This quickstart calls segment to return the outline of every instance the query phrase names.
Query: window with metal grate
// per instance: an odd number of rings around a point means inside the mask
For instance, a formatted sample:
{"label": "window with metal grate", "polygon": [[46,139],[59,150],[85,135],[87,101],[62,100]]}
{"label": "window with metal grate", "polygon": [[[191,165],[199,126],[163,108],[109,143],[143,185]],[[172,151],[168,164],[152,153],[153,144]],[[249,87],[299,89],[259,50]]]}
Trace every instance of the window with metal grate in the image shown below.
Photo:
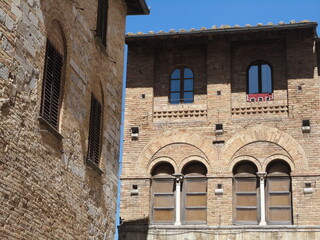
{"label": "window with metal grate", "polygon": [[100,38],[101,42],[104,46],[106,46],[106,42],[107,26],[108,7],[108,0],[99,0],[98,3],[97,19],[97,23],[96,36]]}
{"label": "window with metal grate", "polygon": [[59,113],[61,85],[61,75],[63,63],[63,59],[62,55],[58,52],[52,43],[48,39],[47,43],[45,61],[44,78],[43,82],[42,97],[41,110],[40,114],[46,121],[56,129],[58,129]]}
{"label": "window with metal grate", "polygon": [[91,98],[91,106],[90,115],[89,132],[88,149],[88,153],[87,160],[91,161],[97,165],[99,164],[100,151],[101,141],[101,129],[102,109],[101,105],[92,93]]}

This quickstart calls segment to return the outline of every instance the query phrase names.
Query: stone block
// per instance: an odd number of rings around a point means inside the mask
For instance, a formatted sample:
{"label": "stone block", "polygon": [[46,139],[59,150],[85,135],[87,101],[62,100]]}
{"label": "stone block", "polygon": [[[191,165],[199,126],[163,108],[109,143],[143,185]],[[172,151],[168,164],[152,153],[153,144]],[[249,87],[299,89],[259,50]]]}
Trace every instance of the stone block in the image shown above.
{"label": "stone block", "polygon": [[6,18],[5,25],[9,31],[13,31],[14,25],[14,21],[11,17],[7,15]]}
{"label": "stone block", "polygon": [[4,64],[0,63],[0,78],[4,79],[4,80],[8,81],[9,77],[9,70]]}

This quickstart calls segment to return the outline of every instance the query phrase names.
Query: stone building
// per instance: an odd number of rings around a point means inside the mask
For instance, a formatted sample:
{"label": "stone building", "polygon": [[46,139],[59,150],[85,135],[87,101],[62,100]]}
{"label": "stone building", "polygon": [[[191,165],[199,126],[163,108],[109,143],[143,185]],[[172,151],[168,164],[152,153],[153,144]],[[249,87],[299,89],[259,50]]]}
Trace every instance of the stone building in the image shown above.
{"label": "stone building", "polygon": [[115,231],[115,219],[118,173],[121,109],[121,102],[126,15],[148,14],[149,10],[144,0],[15,0],[1,0],[0,9],[0,162],[0,239],[112,239]]}
{"label": "stone building", "polygon": [[316,31],[317,23],[305,21],[285,23],[250,26],[227,26],[165,32],[128,34],[126,40],[128,47],[128,66],[126,96],[121,201],[120,214],[123,224],[119,227],[121,239],[172,239],[320,239],[320,153],[319,68],[320,64],[319,41]]}

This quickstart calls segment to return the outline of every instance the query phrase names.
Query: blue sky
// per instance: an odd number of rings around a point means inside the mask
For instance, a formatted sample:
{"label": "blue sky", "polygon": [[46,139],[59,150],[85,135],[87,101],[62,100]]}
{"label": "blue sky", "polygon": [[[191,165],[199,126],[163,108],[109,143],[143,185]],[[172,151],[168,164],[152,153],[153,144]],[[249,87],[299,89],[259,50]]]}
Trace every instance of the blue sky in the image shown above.
{"label": "blue sky", "polygon": [[256,25],[258,23],[266,24],[269,22],[277,23],[280,21],[288,22],[291,20],[301,21],[302,20],[307,20],[320,22],[320,0],[231,0],[146,0],[151,9],[151,14],[148,16],[131,16],[127,17],[127,28],[126,32],[140,32],[157,31],[161,30],[168,31],[171,29],[179,30],[181,28],[188,30],[192,28],[198,29],[202,27],[210,28],[213,25],[234,25],[238,24],[243,27],[246,24]]}
{"label": "blue sky", "polygon": [[[157,32],[161,30],[166,31],[173,29],[178,30],[183,28],[187,30],[191,28],[199,29],[202,27],[210,28],[214,25],[220,26],[225,25],[233,26],[237,24],[243,26],[247,24],[254,25],[258,23],[266,24],[270,21],[277,25],[280,20],[288,23],[292,20],[298,21],[307,20],[320,22],[320,0],[230,0],[146,0],[149,7],[151,8],[151,12],[149,16],[128,16],[127,21],[126,32],[144,32],[153,31]],[[320,29],[318,26],[318,35],[320,35]],[[122,153],[119,158],[121,162]],[[124,72],[124,79],[127,77]],[[118,212],[117,221],[119,216]]]}

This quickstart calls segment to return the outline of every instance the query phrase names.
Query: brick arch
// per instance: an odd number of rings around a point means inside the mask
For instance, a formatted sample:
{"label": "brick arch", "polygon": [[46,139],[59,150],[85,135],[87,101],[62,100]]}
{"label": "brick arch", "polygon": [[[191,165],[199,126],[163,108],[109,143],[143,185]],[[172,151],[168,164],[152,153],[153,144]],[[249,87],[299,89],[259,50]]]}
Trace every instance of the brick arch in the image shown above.
{"label": "brick arch", "polygon": [[69,62],[70,54],[72,51],[71,41],[70,34],[67,34],[72,32],[69,25],[68,24],[67,25],[68,21],[66,21],[64,16],[62,12],[57,8],[50,8],[50,10],[47,15],[46,13],[44,16],[45,24],[46,36],[47,36],[54,21],[55,22],[56,21],[59,25],[61,29],[62,35],[64,42],[66,54],[66,61]]}
{"label": "brick arch", "polygon": [[251,162],[256,165],[259,173],[260,170],[261,172],[263,168],[261,162],[257,159],[252,156],[242,155],[243,156],[239,156],[231,160],[229,163],[228,169],[229,173],[232,173],[234,168],[238,162],[247,161]]}
{"label": "brick arch", "polygon": [[178,169],[179,173],[181,173],[183,168],[189,163],[195,161],[195,162],[199,162],[203,164],[207,169],[207,172],[210,172],[211,170],[210,163],[209,165],[208,160],[203,158],[204,157],[194,155],[192,156],[190,156],[182,160],[182,162],[180,164]]}
{"label": "brick arch", "polygon": [[177,164],[174,160],[174,159],[167,157],[160,157],[156,158],[149,162],[147,170],[150,176],[152,170],[153,170],[155,166],[161,163],[169,163],[174,168],[174,172],[177,173],[178,171]]}
{"label": "brick arch", "polygon": [[244,130],[236,134],[230,139],[226,143],[222,151],[222,158],[226,161],[231,161],[236,152],[241,148],[246,145],[254,142],[265,141],[270,142],[276,144],[286,150],[295,165],[297,170],[301,169],[305,169],[307,166],[307,159],[305,153],[303,149],[297,141],[290,135],[276,128],[259,125]]}
{"label": "brick arch", "polygon": [[272,155],[267,158],[263,163],[263,170],[266,171],[267,167],[272,161],[277,160],[281,160],[285,162],[290,166],[291,170],[291,172],[295,170],[295,165],[293,161],[288,157],[284,155],[280,154],[274,154],[276,155]]}
{"label": "brick arch", "polygon": [[[176,143],[183,143],[191,145],[200,150],[205,156],[206,156],[209,166],[211,162],[218,160],[217,152],[214,146],[212,145],[210,140],[204,137],[194,133],[186,133],[185,130],[171,130],[173,131],[168,131],[160,134],[156,136],[150,141],[146,145],[141,152],[138,159],[136,166],[145,169],[147,176],[148,174],[148,166],[152,160],[152,157],[160,150],[166,146]],[[210,167],[208,171],[212,168]]]}

